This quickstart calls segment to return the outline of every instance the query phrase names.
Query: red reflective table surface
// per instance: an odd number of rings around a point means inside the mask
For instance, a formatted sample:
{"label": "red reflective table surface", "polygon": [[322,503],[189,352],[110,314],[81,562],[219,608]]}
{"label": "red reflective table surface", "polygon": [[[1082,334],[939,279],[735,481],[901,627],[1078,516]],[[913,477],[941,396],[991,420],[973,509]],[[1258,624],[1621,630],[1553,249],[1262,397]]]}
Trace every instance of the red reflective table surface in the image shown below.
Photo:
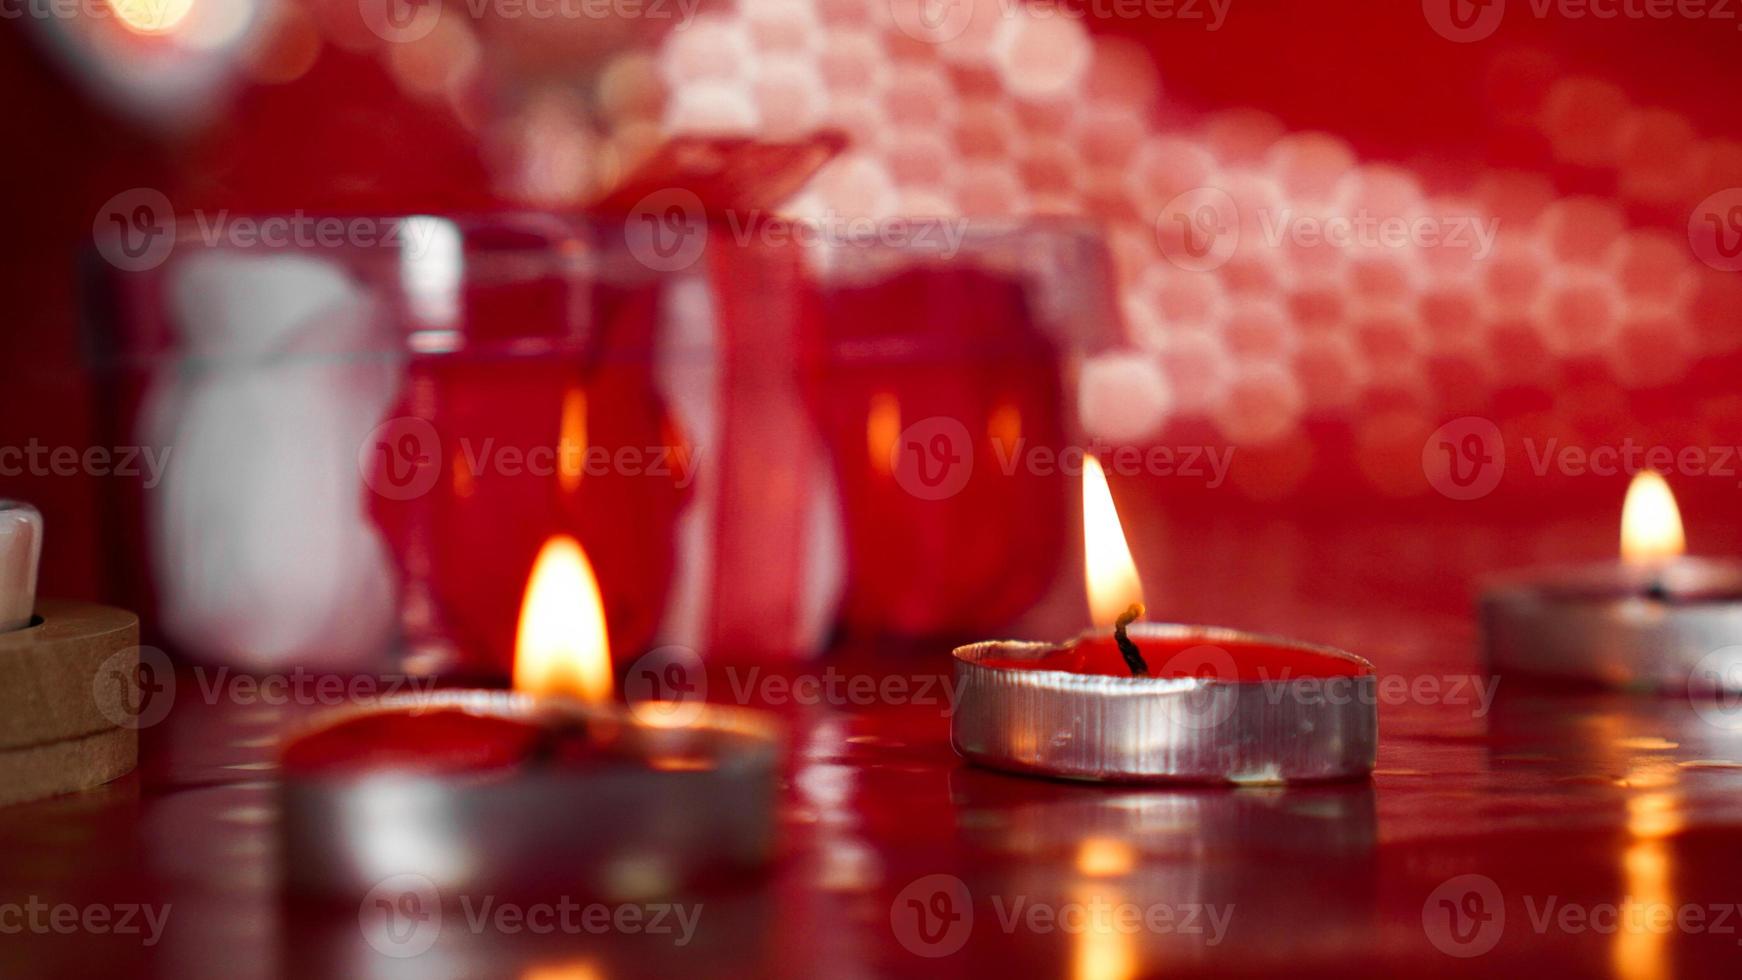
{"label": "red reflective table surface", "polygon": [[[1128,518],[1152,612],[1337,644],[1373,660],[1381,674],[1379,767],[1370,783],[1282,789],[1099,787],[1019,778],[965,766],[950,749],[946,645],[849,644],[816,666],[760,669],[717,659],[710,667],[709,699],[765,706],[791,726],[777,860],[763,878],[676,899],[684,908],[616,927],[574,910],[566,930],[534,909],[448,908],[427,951],[400,958],[369,943],[355,907],[319,909],[281,899],[276,850],[275,763],[279,734],[305,711],[206,695],[213,674],[181,673],[170,717],[143,732],[141,771],[102,790],[0,810],[0,974],[11,976],[135,972],[176,977],[429,976],[475,977],[1049,975],[1088,979],[1190,974],[1516,974],[1544,969],[1631,978],[1733,974],[1742,960],[1742,710],[1701,710],[1686,698],[1555,690],[1481,673],[1469,600],[1479,571],[1602,548],[1608,514],[1527,528]],[[64,907],[111,916],[110,925],[56,927],[55,908]]]}

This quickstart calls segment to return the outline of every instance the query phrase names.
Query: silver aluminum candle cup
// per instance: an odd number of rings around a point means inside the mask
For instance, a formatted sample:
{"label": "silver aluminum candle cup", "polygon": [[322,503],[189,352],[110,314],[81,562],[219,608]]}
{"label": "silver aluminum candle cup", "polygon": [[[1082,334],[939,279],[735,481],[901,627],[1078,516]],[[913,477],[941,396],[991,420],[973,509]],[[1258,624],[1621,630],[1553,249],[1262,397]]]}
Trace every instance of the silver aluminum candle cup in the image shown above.
{"label": "silver aluminum candle cup", "polygon": [[1647,565],[1612,562],[1533,570],[1495,579],[1481,596],[1481,615],[1486,655],[1491,672],[1501,675],[1512,672],[1633,689],[1668,691],[1742,690],[1742,651],[1729,649],[1742,643],[1742,563],[1680,557],[1669,562]]}
{"label": "silver aluminum candle cup", "polygon": [[988,666],[987,659],[1036,660],[1061,649],[1060,645],[1006,641],[974,644],[954,650],[960,697],[951,727],[955,750],[973,762],[1008,771],[1090,781],[1267,784],[1361,778],[1371,775],[1377,744],[1377,682],[1369,662],[1337,649],[1214,627],[1148,623],[1130,626],[1129,635],[1141,648],[1144,641],[1186,641],[1232,651],[1247,643],[1285,647],[1363,666],[1366,672],[1358,676],[1241,681],[1228,676],[1179,678],[1104,676],[1045,669],[1016,669]]}
{"label": "silver aluminum candle cup", "polygon": [[621,706],[598,706],[507,692],[455,691],[397,699],[329,713],[308,732],[367,714],[453,709],[511,719],[547,721],[554,717],[636,727],[649,748],[645,761],[588,768],[530,768],[480,775],[403,772],[285,773],[281,786],[284,873],[290,892],[356,900],[387,878],[406,874],[424,877],[444,895],[495,893],[576,895],[608,901],[636,901],[666,896],[699,882],[733,878],[761,867],[772,856],[780,731],[771,717],[744,709],[706,705],[690,725],[646,726]]}

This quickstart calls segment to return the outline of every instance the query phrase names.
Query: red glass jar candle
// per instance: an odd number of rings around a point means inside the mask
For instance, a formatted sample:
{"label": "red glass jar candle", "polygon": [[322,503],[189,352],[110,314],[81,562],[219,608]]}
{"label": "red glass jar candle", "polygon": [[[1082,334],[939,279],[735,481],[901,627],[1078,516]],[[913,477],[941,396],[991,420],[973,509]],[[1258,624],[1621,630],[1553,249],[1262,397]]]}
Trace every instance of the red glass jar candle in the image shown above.
{"label": "red glass jar candle", "polygon": [[499,237],[469,256],[459,328],[434,337],[409,358],[402,394],[369,445],[371,511],[387,536],[404,583],[407,644],[428,671],[503,679],[512,665],[515,617],[532,561],[545,541],[560,533],[580,540],[597,569],[616,650],[632,654],[650,645],[665,607],[675,559],[673,538],[695,460],[666,407],[652,354],[661,312],[659,280],[627,260],[611,237],[588,233],[583,223],[581,235],[545,243],[542,259],[529,265],[528,240]]}
{"label": "red glass jar candle", "polygon": [[1032,451],[1056,453],[1074,437],[1071,372],[1076,351],[1096,345],[1116,330],[1104,254],[1091,231],[1071,225],[978,226],[956,250],[849,242],[827,249],[818,294],[829,341],[819,357],[814,399],[828,437],[846,517],[848,580],[842,622],[860,635],[965,636],[1006,627],[1038,602],[1057,579],[1072,527],[1073,481],[1059,469],[1027,466]]}

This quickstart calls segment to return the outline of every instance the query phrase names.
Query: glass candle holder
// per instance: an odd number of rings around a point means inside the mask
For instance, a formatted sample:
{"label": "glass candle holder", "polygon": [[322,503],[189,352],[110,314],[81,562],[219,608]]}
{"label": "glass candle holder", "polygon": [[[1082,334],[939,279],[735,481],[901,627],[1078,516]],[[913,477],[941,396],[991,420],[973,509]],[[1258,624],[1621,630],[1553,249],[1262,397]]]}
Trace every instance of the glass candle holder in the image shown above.
{"label": "glass candle holder", "polygon": [[824,251],[818,295],[829,331],[814,394],[833,455],[846,511],[849,578],[842,621],[854,634],[977,637],[1011,626],[1065,578],[1080,582],[1079,482],[1058,461],[1061,450],[1084,444],[1072,394],[1083,355],[1116,344],[1120,335],[1107,257],[1097,233],[1079,222],[974,222],[967,225],[958,247],[847,242]]}
{"label": "glass candle holder", "polygon": [[119,270],[93,261],[89,295],[102,397],[113,444],[148,447],[166,465],[114,486],[107,529],[119,555],[110,587],[143,610],[158,641],[201,660],[264,669],[299,667],[505,676],[510,664],[513,625],[533,557],[545,539],[564,533],[582,542],[598,572],[611,631],[625,651],[647,645],[661,613],[670,577],[673,522],[683,496],[675,480],[588,462],[630,446],[642,451],[676,441],[649,362],[616,351],[650,343],[658,315],[659,280],[626,256],[609,226],[551,216],[308,218],[257,218],[259,228],[338,228],[332,239],[261,235],[248,244],[206,241],[186,226],[162,261],[150,268]]}
{"label": "glass candle holder", "polygon": [[143,615],[152,639],[196,659],[259,669],[405,670],[492,684],[510,675],[520,606],[537,552],[557,535],[578,540],[599,582],[613,653],[620,666],[657,644],[740,658],[815,654],[837,633],[976,636],[1013,623],[1074,572],[1077,485],[1067,469],[1032,467],[1030,453],[1082,444],[1073,395],[1081,355],[1118,342],[1106,254],[1094,230],[1078,224],[974,224],[951,250],[858,241],[820,242],[759,226],[747,237],[701,221],[693,251],[654,250],[636,217],[513,214],[483,217],[257,218],[261,228],[339,227],[339,234],[208,240],[190,220],[157,264],[124,270],[92,259],[88,298],[108,442],[146,448],[165,464],[112,484],[104,531],[115,550],[110,591]]}

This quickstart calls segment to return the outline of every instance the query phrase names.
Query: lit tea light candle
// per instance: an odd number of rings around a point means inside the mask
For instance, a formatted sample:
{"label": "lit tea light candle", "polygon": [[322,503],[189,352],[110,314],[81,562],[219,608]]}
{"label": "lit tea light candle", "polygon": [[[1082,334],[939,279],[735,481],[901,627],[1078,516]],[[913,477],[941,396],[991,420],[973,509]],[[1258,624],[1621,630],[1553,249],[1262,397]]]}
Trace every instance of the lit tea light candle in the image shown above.
{"label": "lit tea light candle", "polygon": [[1376,677],[1371,663],[1340,650],[1217,627],[1133,622],[1143,612],[1138,578],[1102,468],[1091,457],[1084,471],[1085,575],[1091,618],[1097,628],[1064,645],[1007,641],[979,643],[954,650],[961,702],[951,724],[956,750],[973,762],[1016,772],[1086,780],[1264,784],[1366,777],[1374,766],[1377,737]]}
{"label": "lit tea light candle", "polygon": [[420,874],[444,892],[564,892],[624,901],[663,895],[707,877],[742,872],[763,864],[772,852],[778,732],[772,721],[752,711],[685,704],[686,725],[660,725],[661,710],[634,713],[615,703],[603,606],[591,566],[577,541],[559,535],[543,547],[529,580],[519,626],[513,691],[456,690],[399,698],[329,714],[288,742],[282,755],[286,877],[294,890],[355,898],[393,874]]}
{"label": "lit tea light candle", "polygon": [[18,501],[0,500],[0,633],[28,626],[34,614],[36,588],[42,541],[42,518],[36,507]]}
{"label": "lit tea light candle", "polygon": [[1480,608],[1489,667],[1497,674],[1512,672],[1626,688],[1661,690],[1742,690],[1742,656],[1726,649],[1742,643],[1742,562],[1687,557],[1682,521],[1673,494],[1661,474],[1643,470],[1632,481],[1623,504],[1620,560],[1524,571],[1495,579],[1484,591]]}

